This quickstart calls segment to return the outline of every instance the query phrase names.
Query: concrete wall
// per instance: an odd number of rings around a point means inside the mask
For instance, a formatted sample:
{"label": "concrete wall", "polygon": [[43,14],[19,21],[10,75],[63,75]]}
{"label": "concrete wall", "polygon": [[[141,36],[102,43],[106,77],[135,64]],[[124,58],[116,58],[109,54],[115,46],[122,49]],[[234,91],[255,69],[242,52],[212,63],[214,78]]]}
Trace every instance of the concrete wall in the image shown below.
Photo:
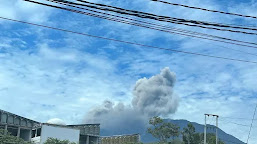
{"label": "concrete wall", "polygon": [[37,122],[11,113],[1,110],[0,111],[0,127],[8,131],[11,135],[19,137],[25,140],[26,141],[30,141],[31,137],[31,133],[32,127],[40,123]]}
{"label": "concrete wall", "polygon": [[0,110],[0,124],[6,124],[11,125],[24,127],[29,128],[31,128],[35,125],[39,123],[19,116],[6,112]]}
{"label": "concrete wall", "polygon": [[41,136],[40,144],[42,144],[49,138],[56,138],[62,140],[69,140],[71,142],[79,143],[80,130],[76,129],[67,128],[63,127],[54,126],[46,125],[42,125]]}
{"label": "concrete wall", "polygon": [[88,135],[99,136],[100,134],[100,125],[98,124],[86,124],[84,125],[69,125],[69,127],[80,129],[80,134],[83,135]]}

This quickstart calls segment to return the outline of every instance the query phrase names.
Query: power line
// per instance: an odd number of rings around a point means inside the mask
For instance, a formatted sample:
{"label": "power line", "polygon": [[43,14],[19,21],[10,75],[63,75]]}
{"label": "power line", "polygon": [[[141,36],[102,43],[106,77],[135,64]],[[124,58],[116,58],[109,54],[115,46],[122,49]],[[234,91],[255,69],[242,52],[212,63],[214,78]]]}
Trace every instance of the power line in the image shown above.
{"label": "power line", "polygon": [[[108,17],[101,15],[99,15],[82,11],[71,9],[66,8],[52,5],[38,2],[30,0],[23,0],[26,1],[42,5],[51,7],[56,8],[73,12],[81,14],[83,14],[91,16],[105,19],[114,21],[119,22],[136,26],[152,29],[164,32],[166,32],[174,34],[182,35],[184,36],[197,38],[209,40],[220,42],[228,43],[230,44],[242,46],[254,48],[257,48],[257,47],[243,44],[236,43],[224,41],[223,40],[219,40],[210,38],[203,37],[196,35],[189,34],[185,33],[171,31],[169,30],[165,30],[157,28],[152,27],[147,25],[144,25],[128,21],[124,20],[117,19],[112,17]],[[242,53],[245,53],[249,54],[251,55],[255,55],[256,57],[256,54],[249,53],[245,52]],[[243,51],[238,50],[234,50],[237,51],[241,52]],[[229,47],[228,49],[230,49]],[[231,49],[233,50],[235,49]]]}
{"label": "power line", "polygon": [[84,33],[72,31],[70,30],[53,27],[39,24],[28,22],[23,21],[19,20],[12,19],[0,16],[0,19],[2,19],[10,21],[22,23],[39,27],[42,27],[55,30],[71,33],[85,36],[92,37],[96,38],[101,39],[112,41],[129,44],[139,46],[155,49],[163,50],[167,51],[171,51],[174,52],[187,54],[200,56],[204,57],[208,57],[218,59],[220,59],[234,61],[248,63],[257,64],[257,62],[253,61],[244,60],[240,59],[236,59],[224,57],[209,55],[199,53],[184,51],[172,49],[160,47],[147,45],[133,42],[126,41],[110,38],[100,36],[92,35]]}
{"label": "power line", "polygon": [[256,105],[253,116],[250,128],[247,140],[247,144],[248,144],[251,132],[251,130],[253,126],[253,122],[255,117],[255,115],[257,108],[257,103]]}
{"label": "power line", "polygon": [[[97,3],[93,3],[88,1],[84,1],[84,3],[86,3],[100,6],[112,8],[122,10],[127,10],[119,7],[117,7],[108,5]],[[215,23],[213,24],[217,24],[228,25],[241,26],[252,27],[256,27],[256,25],[244,25],[230,24]],[[138,11],[130,10],[132,12],[136,12]],[[210,22],[202,21],[208,23]],[[57,0],[60,1],[64,1],[62,0]],[[147,14],[146,12],[145,14]]]}
{"label": "power line", "polygon": [[[130,10],[116,7],[105,5],[104,6],[108,7],[112,7],[116,9],[111,9],[105,8],[89,5],[83,4],[83,6],[102,10],[107,11],[113,12],[121,14],[134,16],[142,18],[150,19],[164,22],[168,22],[176,24],[180,24],[193,27],[198,27],[208,29],[210,29],[222,31],[227,31],[236,33],[240,33],[253,35],[257,35],[257,33],[242,31],[237,30],[225,29],[218,28],[216,27],[231,28],[235,28],[239,29],[252,30],[256,31],[257,29],[253,28],[241,27],[237,27],[226,25],[222,25],[215,23],[210,23],[201,21],[189,20],[171,17],[165,16],[161,16],[149,13],[142,12],[138,11]],[[76,0],[85,3],[87,3],[97,5],[104,5],[102,4],[94,3],[82,0]],[[208,27],[210,26],[217,26],[215,27]],[[62,0],[55,0],[58,1],[64,1]],[[189,24],[189,23],[193,23],[194,24]],[[114,10],[117,9],[119,10]],[[123,11],[120,11],[121,10]]]}
{"label": "power line", "polygon": [[257,19],[257,18],[256,16],[252,16],[240,14],[227,12],[215,10],[212,10],[204,8],[195,7],[181,4],[173,3],[161,0],[150,0],[153,1],[159,2],[163,3],[176,6],[180,6],[188,8],[201,10],[206,11],[218,13],[231,15],[243,17],[248,18],[252,18]]}
{"label": "power line", "polygon": [[[248,120],[253,120],[249,118],[241,118],[229,117],[221,117],[219,118],[228,119],[235,119]],[[253,119],[255,120],[257,120],[257,119]]]}
{"label": "power line", "polygon": [[[212,35],[196,32],[182,29],[170,27],[164,25],[153,23],[147,21],[143,21],[126,17],[115,15],[98,11],[97,11],[90,9],[82,7],[71,5],[75,3],[67,1],[58,2],[60,1],[50,0],[45,0],[48,1],[72,7],[89,11],[93,12],[110,16],[115,17],[121,18],[124,19],[138,22],[151,25],[157,26],[157,28],[162,28],[166,30],[167,28],[168,32],[169,33],[171,33],[170,30],[178,32],[193,34],[215,38],[216,38],[233,41],[238,42],[239,42],[256,45],[257,43],[248,42],[244,41],[236,40],[228,38]],[[250,55],[257,56],[257,54],[247,52],[231,48],[219,45],[213,44],[219,47],[235,51],[246,54]],[[124,23],[125,22],[115,20],[116,22],[120,22]],[[153,30],[158,30],[164,32],[164,31],[157,29],[155,29]],[[194,38],[200,38],[198,37],[190,36]],[[222,41],[218,41],[221,42],[227,43],[228,42]],[[175,34],[179,34],[177,33],[172,33]],[[231,44],[235,44],[233,43],[228,43]],[[129,24],[131,23],[127,23],[125,24]],[[211,40],[213,39],[209,39],[207,40]],[[240,46],[244,46],[244,45],[240,45]],[[248,46],[246,46],[245,44],[246,47],[250,47]],[[152,29],[154,28],[149,28]],[[201,38],[204,39],[206,38]],[[183,36],[185,36],[184,34]],[[206,43],[208,43],[207,41]],[[254,48],[256,48],[255,46]]]}
{"label": "power line", "polygon": [[246,127],[250,127],[250,125],[242,124],[230,121],[219,120],[225,122],[225,123],[229,123],[237,125]]}
{"label": "power line", "polygon": [[218,36],[207,34],[192,31],[176,28],[174,28],[159,24],[139,20],[126,17],[115,15],[94,10],[82,7],[74,6],[77,5],[83,6],[83,4],[71,2],[69,1],[62,0],[62,2],[61,2],[54,0],[46,0],[48,1],[64,5],[72,7],[89,11],[106,15],[120,18],[128,20],[130,20],[142,23],[156,26],[162,28],[169,30],[171,30],[179,32],[184,32],[192,34],[196,34],[198,35],[210,37],[215,38],[226,40],[238,42],[243,43],[255,45],[257,45],[257,43],[249,42],[238,40],[227,38],[219,36]]}
{"label": "power line", "polygon": [[[90,2],[85,0],[76,0],[78,1],[89,4],[94,5],[105,7],[116,9],[123,11],[125,11],[134,13],[138,13],[146,15],[155,16],[159,16],[154,14],[149,13],[141,12],[133,10],[130,10],[118,7],[108,5],[97,3]],[[195,21],[193,22],[207,23],[217,25],[215,24],[226,25],[234,25],[236,24],[228,24],[216,23],[203,21],[187,20],[189,22]],[[171,18],[173,17],[164,16],[160,16],[158,17],[165,18]],[[184,21],[185,19],[174,18],[179,20],[181,21]],[[63,0],[56,0],[59,1],[65,1]],[[241,26],[242,25],[235,25],[237,26]]]}

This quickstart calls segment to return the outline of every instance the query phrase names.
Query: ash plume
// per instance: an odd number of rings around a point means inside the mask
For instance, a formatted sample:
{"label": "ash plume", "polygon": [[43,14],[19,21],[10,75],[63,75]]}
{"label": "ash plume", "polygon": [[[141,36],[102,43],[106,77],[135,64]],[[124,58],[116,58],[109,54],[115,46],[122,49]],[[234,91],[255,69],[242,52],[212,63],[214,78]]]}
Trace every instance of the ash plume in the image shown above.
{"label": "ash plume", "polygon": [[162,115],[165,116],[170,114],[175,113],[176,110],[178,106],[178,97],[174,95],[173,94],[173,87],[175,83],[176,79],[175,77],[176,77],[174,73],[170,72],[169,68],[165,67],[162,71],[161,69],[161,73],[148,79],[147,78],[139,79],[136,83],[133,93],[134,97],[132,101],[133,108],[138,110],[143,114],[145,114],[151,117],[154,116],[158,116]]}
{"label": "ash plume", "polygon": [[132,125],[138,128],[138,129],[142,129],[146,123],[147,119],[132,108],[128,106],[126,106],[122,103],[115,104],[110,101],[105,100],[102,105],[91,110],[87,115],[85,121],[88,123],[100,123],[101,125],[101,129],[112,129],[113,134],[118,134],[116,133],[122,130],[126,131],[130,131]]}
{"label": "ash plume", "polygon": [[[173,93],[173,89],[176,79],[175,73],[171,72],[167,66],[166,68],[162,69],[160,74],[155,75],[148,79],[146,78],[142,78],[137,81],[133,90],[133,98],[130,105],[125,105],[122,103],[115,104],[110,101],[104,101],[102,105],[94,108],[86,115],[85,122],[90,123],[100,123],[102,129],[111,129],[114,134],[118,134],[115,132],[125,131],[128,133],[135,133],[140,129],[144,129],[147,125],[149,118],[155,116],[167,116],[176,112],[178,106],[179,100],[178,96]],[[134,131],[130,131],[132,126]]]}

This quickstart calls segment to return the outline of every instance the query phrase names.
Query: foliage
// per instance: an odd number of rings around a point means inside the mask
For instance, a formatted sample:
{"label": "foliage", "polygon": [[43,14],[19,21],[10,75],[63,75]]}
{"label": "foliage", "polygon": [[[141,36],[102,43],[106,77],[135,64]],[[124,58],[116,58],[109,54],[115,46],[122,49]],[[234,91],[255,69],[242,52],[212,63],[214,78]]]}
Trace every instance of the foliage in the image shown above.
{"label": "foliage", "polygon": [[8,132],[8,131],[1,129],[0,130],[0,144],[31,144],[30,142],[26,142],[22,139],[15,136],[13,136],[9,133]]}
{"label": "foliage", "polygon": [[[203,144],[204,138],[204,134],[202,133],[196,133],[195,130],[194,126],[190,123],[188,123],[187,127],[183,129],[182,136],[183,142],[186,144]],[[207,133],[207,143],[210,144],[216,144],[216,138],[215,134],[211,133]],[[226,144],[220,140],[219,139],[219,143],[217,144]]]}
{"label": "foliage", "polygon": [[[212,133],[207,133],[207,144],[216,144],[216,135]],[[223,141],[219,140],[218,144],[225,144]],[[202,132],[201,137],[201,139],[204,139],[204,135]]]}
{"label": "foliage", "polygon": [[184,128],[182,134],[182,138],[184,143],[187,144],[197,144],[201,143],[201,136],[197,133],[195,131],[195,127],[191,124],[193,123],[188,123],[187,127]]}
{"label": "foliage", "polygon": [[178,139],[176,139],[172,141],[168,144],[184,144],[184,142]]}
{"label": "foliage", "polygon": [[43,143],[46,144],[77,144],[75,142],[71,142],[68,140],[61,140],[54,138],[48,138],[46,142]]}
{"label": "foliage", "polygon": [[176,125],[171,123],[167,123],[163,121],[164,120],[159,117],[156,116],[154,117],[149,120],[149,124],[152,125],[153,128],[148,128],[147,132],[151,134],[152,134],[152,136],[160,140],[160,142],[168,142],[166,141],[170,138],[173,138],[178,137],[180,133],[179,132],[179,127]]}

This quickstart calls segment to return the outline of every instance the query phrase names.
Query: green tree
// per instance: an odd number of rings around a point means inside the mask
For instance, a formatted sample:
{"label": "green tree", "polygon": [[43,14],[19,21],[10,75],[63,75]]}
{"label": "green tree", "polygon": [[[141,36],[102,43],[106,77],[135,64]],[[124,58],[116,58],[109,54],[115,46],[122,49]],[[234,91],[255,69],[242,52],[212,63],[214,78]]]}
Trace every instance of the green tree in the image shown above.
{"label": "green tree", "polygon": [[184,143],[187,144],[197,144],[201,143],[201,136],[200,134],[195,132],[195,128],[192,123],[188,123],[187,127],[184,128],[182,134],[182,138]]}
{"label": "green tree", "polygon": [[149,120],[149,124],[152,126],[149,128],[148,128],[147,132],[151,134],[152,134],[152,136],[158,139],[159,139],[160,142],[167,142],[168,139],[178,137],[180,133],[179,131],[179,127],[176,125],[171,123],[167,123],[163,121],[164,120],[157,116],[154,117]]}
{"label": "green tree", "polygon": [[68,140],[61,140],[54,138],[48,138],[46,142],[43,143],[46,144],[77,144],[75,142],[71,142]]}
{"label": "green tree", "polygon": [[[186,144],[203,144],[204,138],[204,134],[202,133],[196,133],[195,131],[195,127],[191,124],[193,123],[188,123],[187,127],[183,129],[182,135],[183,141]],[[215,134],[211,133],[207,133],[207,144],[216,144],[216,138]],[[225,143],[221,141],[220,139],[218,144],[223,144]]]}
{"label": "green tree", "polygon": [[15,136],[13,136],[9,133],[8,132],[8,131],[1,129],[0,130],[0,144],[31,144],[30,142],[26,142],[22,139]]}
{"label": "green tree", "polygon": [[176,139],[174,140],[167,144],[184,144],[184,142],[179,139]]}
{"label": "green tree", "polygon": [[[212,133],[207,133],[207,144],[216,144],[216,135]],[[219,140],[218,144],[226,144],[221,140],[219,138]],[[202,132],[201,137],[202,141],[204,139],[204,135]]]}

